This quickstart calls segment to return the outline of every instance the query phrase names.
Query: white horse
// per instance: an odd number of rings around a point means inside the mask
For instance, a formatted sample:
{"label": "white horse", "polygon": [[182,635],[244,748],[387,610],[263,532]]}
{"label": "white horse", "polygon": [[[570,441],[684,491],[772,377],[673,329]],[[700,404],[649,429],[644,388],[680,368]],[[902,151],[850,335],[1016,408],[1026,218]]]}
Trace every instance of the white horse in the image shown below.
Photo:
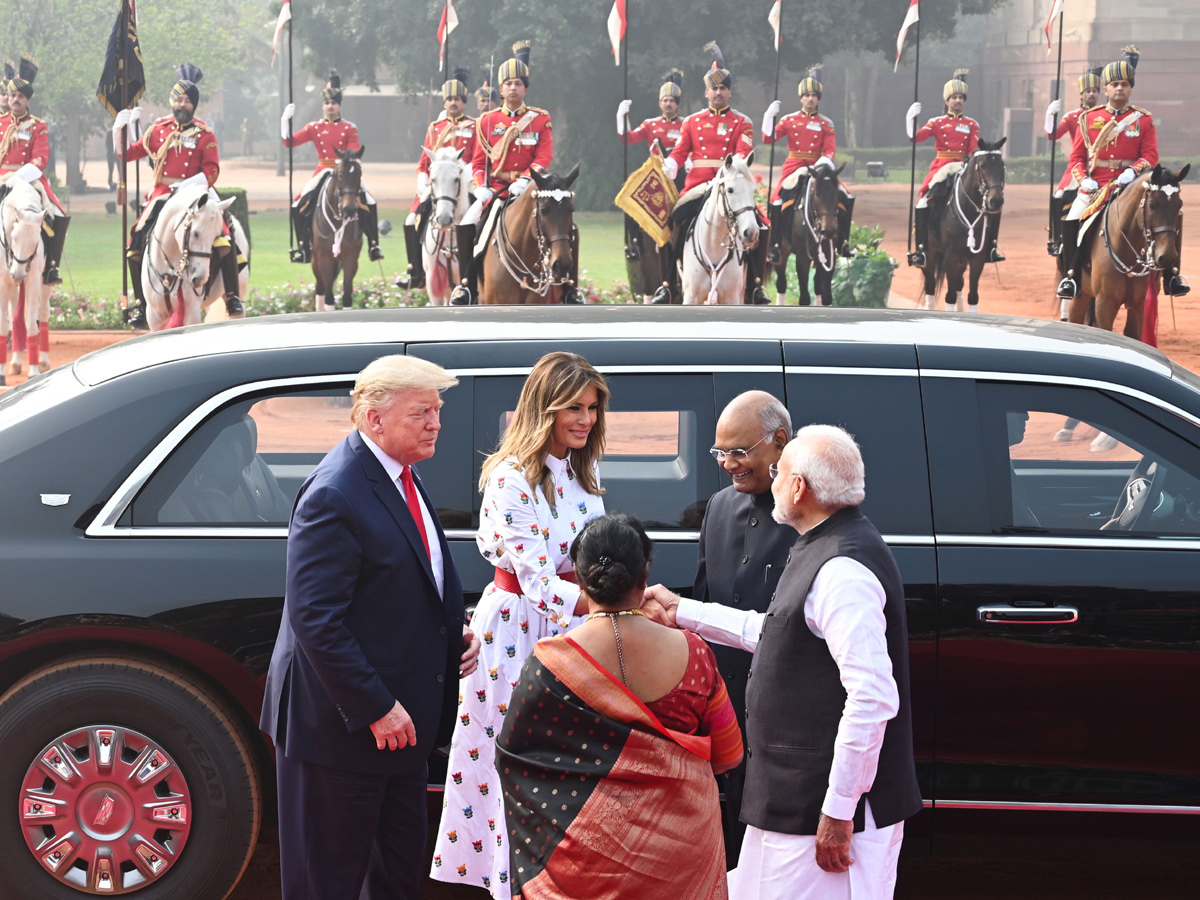
{"label": "white horse", "polygon": [[710,183],[711,189],[685,241],[682,254],[682,277],[683,301],[684,305],[711,304],[741,304],[744,298],[746,254],[759,240],[759,227],[754,199],[754,182],[750,168],[753,162],[753,152],[744,159],[728,154]]}
{"label": "white horse", "polygon": [[[24,366],[23,353],[28,346],[30,373],[49,370],[49,361],[40,359],[38,340],[38,318],[44,307],[48,319],[48,287],[41,283],[45,261],[41,232],[46,211],[36,190],[24,181],[13,177],[0,188],[0,242],[4,255],[4,266],[0,273],[0,385],[4,385],[7,351],[7,340],[10,330],[14,333],[12,374],[20,374]],[[23,309],[27,345],[20,340],[15,320],[24,297]]]}
{"label": "white horse", "polygon": [[431,305],[440,306],[446,305],[453,286],[458,284],[460,279],[455,226],[460,223],[469,206],[469,195],[472,178],[471,166],[462,160],[463,151],[444,146],[435,153],[423,149],[430,158],[429,186],[432,205],[422,242],[422,254],[427,288]]}
{"label": "white horse", "polygon": [[[222,202],[210,187],[190,185],[179,189],[165,202],[146,244],[142,274],[142,284],[147,303],[147,318],[151,331],[200,323],[202,311],[225,293],[219,268],[211,266],[213,242],[222,234],[223,213],[234,201],[233,197]],[[248,254],[248,243],[238,221],[233,218],[230,229],[234,252]],[[245,297],[249,274],[248,267],[239,271],[239,296]]]}

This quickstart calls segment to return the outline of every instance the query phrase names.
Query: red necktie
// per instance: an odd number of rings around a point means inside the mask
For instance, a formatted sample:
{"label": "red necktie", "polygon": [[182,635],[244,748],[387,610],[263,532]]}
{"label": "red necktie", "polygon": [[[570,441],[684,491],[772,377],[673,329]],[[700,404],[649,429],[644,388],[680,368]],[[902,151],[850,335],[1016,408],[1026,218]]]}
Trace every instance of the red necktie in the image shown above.
{"label": "red necktie", "polygon": [[405,466],[402,471],[401,482],[405,492],[407,504],[421,536],[427,555],[431,557],[430,545],[426,531],[418,493],[415,485],[410,466]]}

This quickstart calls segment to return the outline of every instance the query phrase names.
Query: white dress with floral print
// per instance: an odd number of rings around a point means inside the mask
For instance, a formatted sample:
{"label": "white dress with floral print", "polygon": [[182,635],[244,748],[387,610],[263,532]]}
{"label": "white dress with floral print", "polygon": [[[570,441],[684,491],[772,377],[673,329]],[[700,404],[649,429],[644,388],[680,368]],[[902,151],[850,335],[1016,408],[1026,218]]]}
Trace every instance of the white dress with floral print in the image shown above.
{"label": "white dress with floral print", "polygon": [[495,766],[495,737],[500,733],[508,703],[524,662],[540,638],[565,632],[580,620],[572,616],[580,588],[556,574],[571,571],[568,550],[585,522],[604,514],[602,497],[586,493],[567,461],[548,456],[546,462],[555,483],[555,507],[549,505],[540,486],[532,489],[513,458],[500,463],[491,474],[483,492],[477,544],[486,561],[515,574],[525,594],[509,593],[489,583],[472,618],[471,628],[482,640],[478,669],[461,683],[458,719],[452,740],[443,808],[430,876],[437,880],[485,887],[499,900],[510,900],[509,860],[501,791]]}

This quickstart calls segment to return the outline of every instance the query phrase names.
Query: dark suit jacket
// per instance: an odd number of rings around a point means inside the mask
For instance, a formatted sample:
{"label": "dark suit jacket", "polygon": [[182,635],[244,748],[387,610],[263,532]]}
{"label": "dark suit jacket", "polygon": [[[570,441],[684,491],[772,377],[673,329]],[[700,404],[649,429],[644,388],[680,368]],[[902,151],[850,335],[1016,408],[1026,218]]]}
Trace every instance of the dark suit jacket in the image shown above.
{"label": "dark suit jacket", "polygon": [[[292,515],[288,541],[284,615],[268,674],[260,726],[288,757],[360,773],[400,775],[420,773],[431,750],[449,740],[457,701],[464,607],[460,580],[442,529],[434,519],[444,561],[444,591],[439,597],[417,526],[402,496],[356,430],[324,458],[301,487]],[[379,750],[368,726],[386,714],[397,699],[414,720],[417,745],[396,751]],[[434,509],[418,477],[416,483],[429,510]]]}

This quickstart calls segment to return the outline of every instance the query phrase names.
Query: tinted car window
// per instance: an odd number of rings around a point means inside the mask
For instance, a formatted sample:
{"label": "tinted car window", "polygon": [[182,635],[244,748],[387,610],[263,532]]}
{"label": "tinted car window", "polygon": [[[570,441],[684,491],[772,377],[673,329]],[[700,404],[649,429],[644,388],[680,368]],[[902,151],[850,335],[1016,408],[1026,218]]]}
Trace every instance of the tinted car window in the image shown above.
{"label": "tinted car window", "polygon": [[332,447],[345,437],[352,428],[349,418],[350,402],[348,387],[294,392],[249,397],[221,409],[188,435],[149,481],[132,506],[133,526],[286,526],[296,494],[306,477]]}
{"label": "tinted car window", "polygon": [[1099,535],[1171,536],[1200,534],[1200,450],[1167,428],[1139,414],[1114,395],[1087,388],[1061,388],[1036,385],[980,385],[979,394],[992,506],[993,531],[1029,529]]}

